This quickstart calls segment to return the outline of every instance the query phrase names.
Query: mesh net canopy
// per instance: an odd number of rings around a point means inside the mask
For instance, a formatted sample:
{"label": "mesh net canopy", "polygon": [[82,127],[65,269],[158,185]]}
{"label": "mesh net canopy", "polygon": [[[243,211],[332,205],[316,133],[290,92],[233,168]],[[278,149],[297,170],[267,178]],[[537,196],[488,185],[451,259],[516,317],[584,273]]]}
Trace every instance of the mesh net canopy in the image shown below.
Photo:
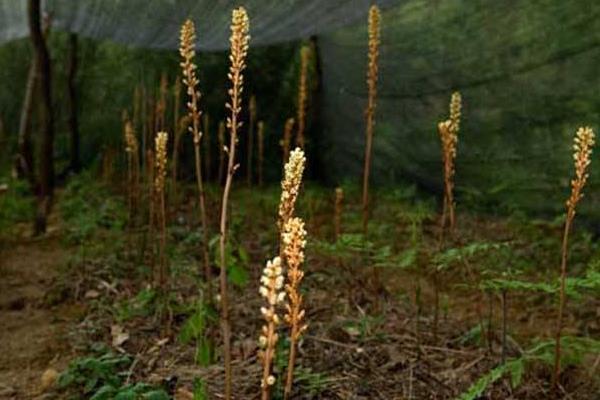
{"label": "mesh net canopy", "polygon": [[[354,23],[366,15],[371,2],[367,0],[249,0],[243,2],[231,0],[47,0],[43,2],[44,12],[51,20],[52,29],[77,33],[84,37],[96,39],[107,39],[120,43],[138,47],[160,49],[177,49],[180,26],[187,17],[197,22],[198,50],[223,50],[228,48],[229,28],[232,9],[240,5],[245,7],[251,19],[252,45],[274,44],[308,37],[330,31]],[[0,0],[0,42],[28,36],[27,15],[27,1]],[[399,0],[382,0],[377,3],[382,7],[393,5]]]}
{"label": "mesh net canopy", "polygon": [[[436,193],[442,190],[442,172],[437,122],[447,119],[450,94],[459,89],[463,99],[463,114],[456,164],[458,202],[472,199],[473,203],[504,210],[523,209],[552,214],[563,208],[573,170],[571,143],[578,125],[600,126],[600,2],[593,0],[402,0],[377,1],[383,10],[382,21],[379,92],[377,101],[372,180],[379,185],[410,181]],[[364,111],[366,103],[367,30],[366,17],[371,0],[248,0],[243,3],[251,17],[251,46],[278,43],[316,36],[320,72],[319,99],[311,99],[311,107],[319,107],[319,120],[307,134],[313,158],[320,158],[320,174],[333,183],[360,177],[364,151]],[[52,22],[52,29],[78,33],[84,37],[103,39],[145,48],[176,49],[180,23],[189,16],[197,22],[200,50],[227,49],[230,11],[242,2],[226,0],[47,0],[44,7]],[[0,43],[27,36],[26,1],[0,0]],[[593,162],[587,197],[580,212],[598,218],[600,171],[596,173]],[[281,117],[281,127],[287,115]]]}
{"label": "mesh net canopy", "polygon": [[[597,71],[600,64],[600,2],[580,0],[565,2],[551,0],[531,1],[418,1],[407,1],[383,14],[382,39],[376,133],[374,139],[373,178],[379,182],[410,181],[439,192],[442,184],[441,152],[436,122],[448,119],[448,105],[452,91],[459,90],[463,98],[463,115],[458,147],[456,180],[459,197],[487,207],[534,210],[543,213],[553,213],[563,208],[573,170],[571,145],[578,125],[590,125],[597,130],[600,120],[600,77]],[[367,33],[365,23],[359,28],[345,29],[323,37],[320,48],[324,65],[323,70],[326,133],[324,149],[331,149],[330,169],[337,180],[348,175],[359,176],[364,152],[363,123],[366,92],[365,80]],[[593,166],[583,213],[597,217],[600,175]]]}

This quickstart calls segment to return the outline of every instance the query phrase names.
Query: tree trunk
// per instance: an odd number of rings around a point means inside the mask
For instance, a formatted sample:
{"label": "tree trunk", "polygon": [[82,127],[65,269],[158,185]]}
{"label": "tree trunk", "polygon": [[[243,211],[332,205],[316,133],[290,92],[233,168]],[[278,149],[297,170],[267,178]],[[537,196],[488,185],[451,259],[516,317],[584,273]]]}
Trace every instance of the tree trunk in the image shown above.
{"label": "tree trunk", "polygon": [[37,79],[37,59],[35,55],[30,65],[24,97],[21,112],[18,136],[18,150],[15,159],[15,170],[18,178],[23,179],[27,179],[30,183],[32,189],[35,189],[34,159],[32,139],[31,138],[31,124],[33,113],[33,102]]}
{"label": "tree trunk", "polygon": [[69,107],[69,113],[68,122],[70,134],[70,170],[77,173],[81,170],[80,151],[80,135],[78,123],[78,99],[76,87],[76,83],[78,64],[78,38],[76,34],[69,34],[69,41],[70,49],[69,58],[67,83],[68,87]]}
{"label": "tree trunk", "polygon": [[40,106],[41,152],[40,156],[39,173],[40,183],[38,197],[38,208],[35,223],[35,234],[45,233],[47,219],[52,203],[54,188],[54,169],[53,156],[54,128],[51,89],[51,72],[50,59],[42,31],[40,13],[40,0],[28,0],[28,19],[32,43],[35,50],[36,65],[39,71]]}

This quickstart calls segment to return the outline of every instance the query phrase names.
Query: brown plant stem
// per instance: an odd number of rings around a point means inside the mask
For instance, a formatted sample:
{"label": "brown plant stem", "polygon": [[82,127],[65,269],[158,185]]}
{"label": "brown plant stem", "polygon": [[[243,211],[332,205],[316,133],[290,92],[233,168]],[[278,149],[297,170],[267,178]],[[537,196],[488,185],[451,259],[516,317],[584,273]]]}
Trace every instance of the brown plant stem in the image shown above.
{"label": "brown plant stem", "polygon": [[205,175],[204,177],[206,182],[210,181],[211,175],[210,170],[211,172],[211,147],[210,149],[211,144],[210,139],[210,117],[208,113],[203,114],[203,129],[204,131],[202,137],[203,141],[202,145],[203,145],[204,152],[203,156],[204,162],[204,169]]}
{"label": "brown plant stem", "polygon": [[263,183],[264,177],[263,178],[264,155],[264,121],[259,121],[257,125],[257,130],[258,152],[258,185],[263,187]]}
{"label": "brown plant stem", "polygon": [[336,242],[340,239],[342,229],[341,228],[341,222],[342,218],[343,206],[344,193],[342,187],[337,187],[335,190],[334,213],[334,241]]}
{"label": "brown plant stem", "polygon": [[564,313],[566,302],[566,296],[565,289],[566,285],[567,269],[568,243],[571,226],[574,216],[574,211],[568,210],[567,217],[564,227],[561,249],[561,264],[559,298],[559,306],[555,339],[556,343],[555,348],[554,373],[553,378],[553,386],[555,387],[559,384],[561,364],[561,338]]}
{"label": "brown plant stem", "polygon": [[362,197],[363,219],[362,217],[363,232],[366,237],[368,231],[369,211],[369,180],[371,165],[372,143],[374,130],[378,73],[378,65],[380,38],[380,12],[378,7],[374,5],[370,7],[369,16],[369,23],[368,27],[369,41],[367,80],[368,92],[367,106],[365,111],[366,123],[366,132],[365,136],[366,140],[363,173]]}
{"label": "brown plant stem", "polygon": [[226,179],[223,194],[221,207],[219,248],[220,252],[220,273],[221,319],[224,348],[225,380],[225,399],[230,400],[232,391],[231,341],[231,328],[228,299],[226,254],[228,203],[234,174],[238,166],[235,161],[236,147],[238,139],[237,134],[241,124],[238,118],[241,108],[241,98],[243,87],[243,71],[246,65],[245,60],[248,51],[249,33],[249,22],[247,14],[243,6],[233,10],[230,41],[231,45],[230,56],[231,63],[228,75],[232,85],[229,91],[231,99],[227,106],[231,113],[226,122],[230,132],[230,141],[228,149],[228,162]]}
{"label": "brown plant stem", "polygon": [[174,85],[173,100],[173,138],[172,161],[171,195],[172,199],[171,201],[177,205],[177,180],[178,160],[180,136],[180,123],[179,119],[181,95],[181,79],[177,77]]}
{"label": "brown plant stem", "polygon": [[146,179],[148,198],[148,230],[149,256],[150,258],[149,263],[155,282],[157,281],[157,274],[155,268],[154,230],[155,228],[155,199],[153,182],[154,180],[154,154],[149,148],[146,152]]}
{"label": "brown plant stem", "polygon": [[256,99],[253,94],[250,99],[249,106],[249,122],[247,142],[247,155],[246,182],[248,186],[252,186],[253,174],[253,155],[254,133],[254,129],[256,122]]}
{"label": "brown plant stem", "polygon": [[305,311],[302,307],[303,305],[303,297],[300,293],[299,287],[304,275],[301,267],[304,260],[304,249],[306,242],[306,232],[304,229],[304,222],[299,218],[292,218],[285,225],[283,238],[284,250],[284,254],[288,271],[287,275],[289,283],[286,286],[289,302],[287,305],[287,313],[284,318],[290,327],[290,349],[288,361],[286,382],[284,392],[284,399],[289,399],[292,391],[295,363],[296,359],[297,345],[300,337],[307,328],[307,326],[304,321]]}
{"label": "brown plant stem", "polygon": [[567,212],[563,235],[561,250],[561,270],[560,279],[559,306],[556,330],[556,338],[553,382],[553,387],[557,388],[560,382],[561,356],[561,337],[565,306],[566,306],[566,290],[568,247],[569,236],[571,228],[576,212],[576,206],[583,196],[583,190],[588,178],[587,168],[591,162],[590,158],[595,137],[593,130],[588,127],[582,127],[577,131],[574,142],[574,154],[575,178],[571,180],[571,193],[569,198],[566,203]]}
{"label": "brown plant stem", "polygon": [[212,302],[212,280],[208,247],[209,238],[208,233],[208,226],[202,174],[201,145],[202,134],[200,126],[201,112],[199,108],[199,103],[200,93],[197,89],[198,80],[195,71],[196,67],[193,60],[195,53],[195,26],[191,20],[186,20],[181,29],[180,42],[180,54],[182,57],[181,65],[183,74],[183,82],[187,88],[187,93],[189,97],[188,106],[188,114],[191,121],[191,126],[189,129],[193,136],[195,163],[195,172],[201,223],[203,234],[202,251],[204,275],[209,302]]}
{"label": "brown plant stem", "polygon": [[298,86],[297,123],[296,145],[302,149],[305,147],[305,136],[306,114],[306,106],[308,94],[308,89],[307,85],[308,77],[308,67],[310,55],[310,47],[306,45],[301,48],[300,59],[300,73]]}
{"label": "brown plant stem", "polygon": [[294,118],[288,118],[285,124],[283,137],[281,141],[282,150],[283,164],[287,163],[289,159],[291,142],[292,132],[295,122]]}
{"label": "brown plant stem", "polygon": [[507,315],[508,311],[507,306],[507,292],[504,288],[501,293],[502,305],[502,351],[501,356],[502,364],[505,364],[506,360],[507,350]]}
{"label": "brown plant stem", "polygon": [[221,120],[218,127],[218,143],[219,145],[218,150],[219,158],[218,181],[219,185],[223,184],[225,167],[225,154],[226,154],[224,150],[225,146],[225,123]]}

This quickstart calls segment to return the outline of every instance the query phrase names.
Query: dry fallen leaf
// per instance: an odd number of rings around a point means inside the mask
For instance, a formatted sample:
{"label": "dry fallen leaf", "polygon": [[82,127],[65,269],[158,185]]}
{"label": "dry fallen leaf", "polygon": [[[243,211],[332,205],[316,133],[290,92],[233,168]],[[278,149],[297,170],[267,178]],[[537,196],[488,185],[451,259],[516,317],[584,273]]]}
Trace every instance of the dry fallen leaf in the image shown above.
{"label": "dry fallen leaf", "polygon": [[113,347],[118,348],[123,344],[130,338],[129,333],[124,331],[122,327],[119,325],[112,325],[111,328],[112,343]]}
{"label": "dry fallen leaf", "polygon": [[195,398],[194,397],[193,393],[184,388],[180,388],[176,391],[174,399],[177,400],[192,400]]}
{"label": "dry fallen leaf", "polygon": [[45,391],[49,389],[54,386],[58,378],[58,373],[55,369],[51,368],[49,368],[42,374],[41,379],[41,391]]}
{"label": "dry fallen leaf", "polygon": [[86,292],[84,296],[87,299],[95,299],[99,297],[100,295],[101,294],[97,291],[92,289],[87,291]]}

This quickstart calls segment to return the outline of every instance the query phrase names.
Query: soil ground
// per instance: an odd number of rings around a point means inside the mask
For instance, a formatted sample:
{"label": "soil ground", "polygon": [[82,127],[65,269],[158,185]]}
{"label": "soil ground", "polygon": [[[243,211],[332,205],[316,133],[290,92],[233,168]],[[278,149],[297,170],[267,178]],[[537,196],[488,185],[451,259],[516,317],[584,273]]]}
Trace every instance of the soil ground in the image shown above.
{"label": "soil ground", "polygon": [[76,307],[65,303],[52,306],[47,291],[59,277],[59,271],[65,259],[67,251],[61,244],[55,227],[51,227],[48,235],[36,239],[29,237],[24,228],[22,234],[5,241],[0,247],[0,328],[0,395],[0,399],[32,399],[43,398],[42,374],[49,370],[59,371],[64,368],[70,358],[69,349],[66,339],[68,328],[76,312]]}

